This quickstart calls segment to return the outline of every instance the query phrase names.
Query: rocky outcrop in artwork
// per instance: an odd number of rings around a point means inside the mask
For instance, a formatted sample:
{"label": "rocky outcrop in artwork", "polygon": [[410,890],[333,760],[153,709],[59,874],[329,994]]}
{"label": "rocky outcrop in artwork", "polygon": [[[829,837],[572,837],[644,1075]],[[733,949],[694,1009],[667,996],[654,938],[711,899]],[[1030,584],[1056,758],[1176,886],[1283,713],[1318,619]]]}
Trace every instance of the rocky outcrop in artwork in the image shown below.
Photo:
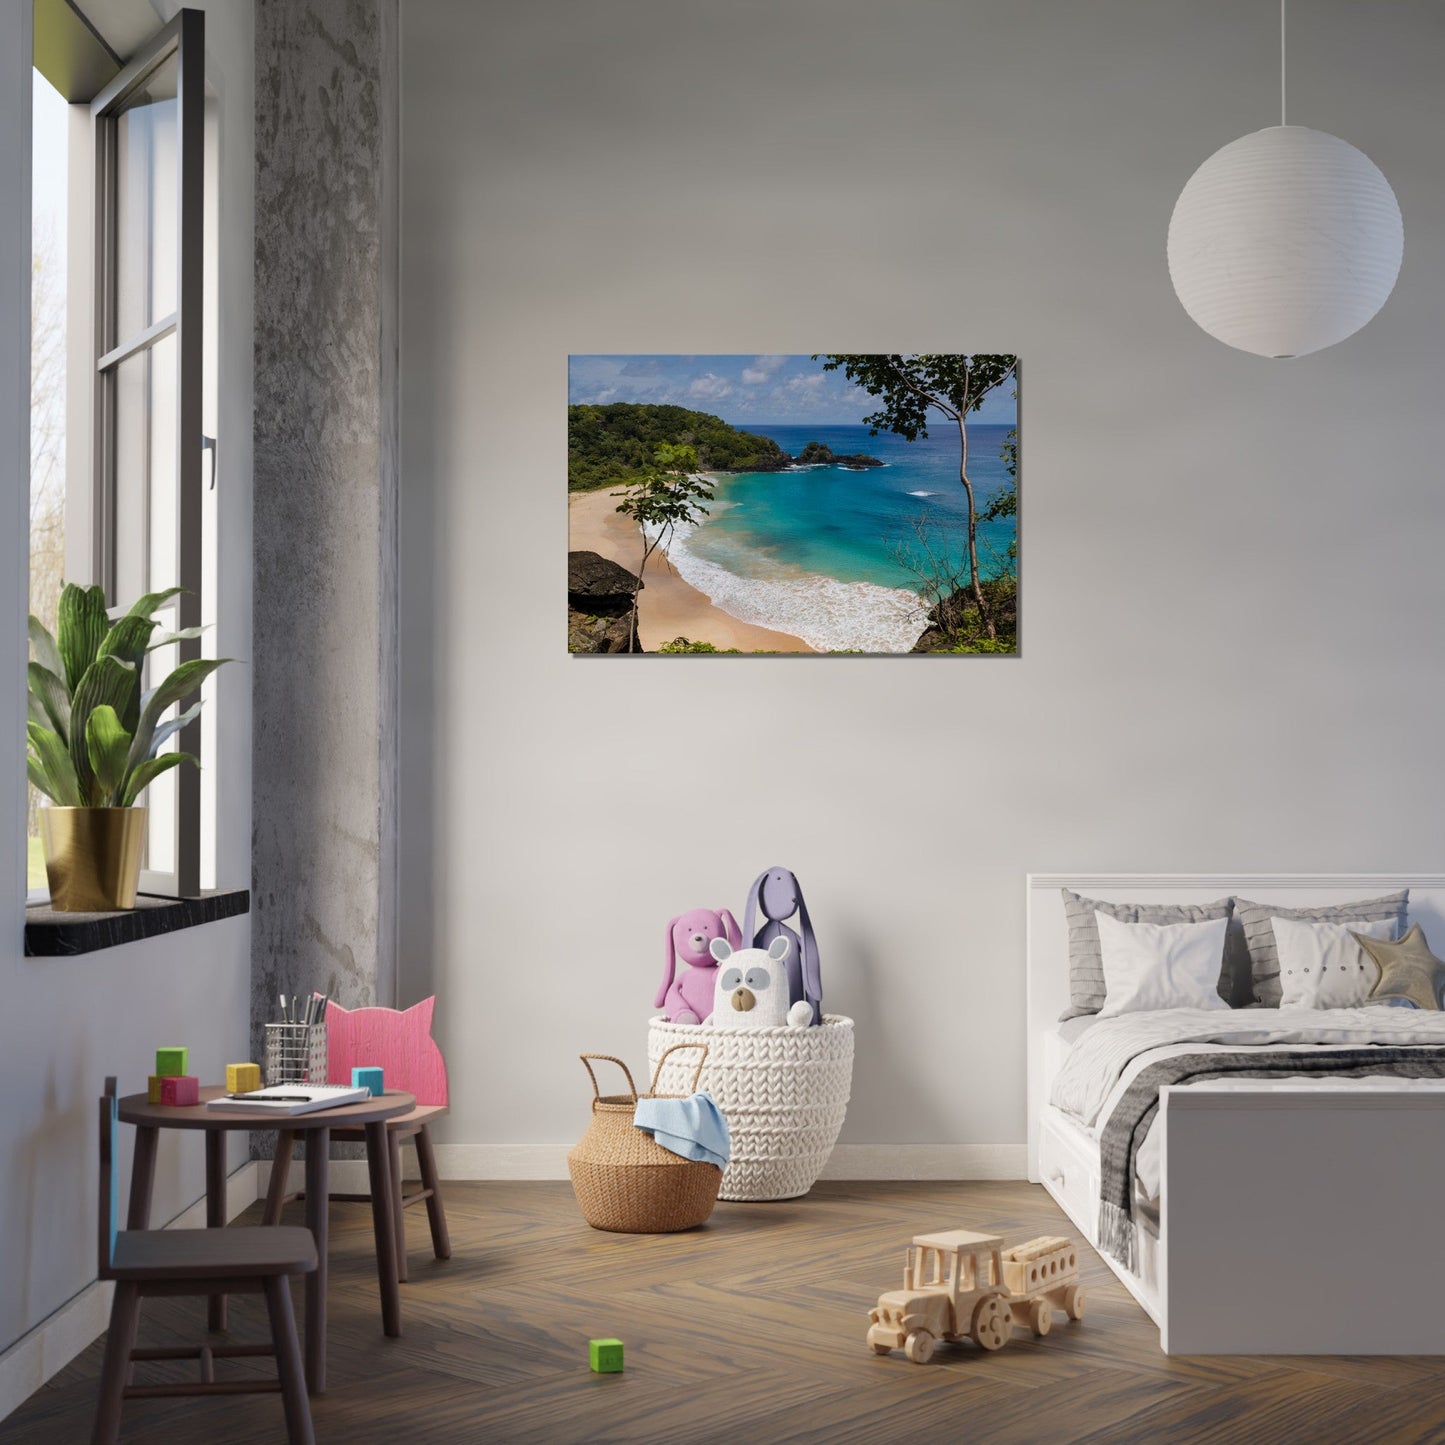
{"label": "rocky outcrop in artwork", "polygon": [[592,551],[573,551],[568,553],[568,647],[570,652],[591,654],[643,651],[635,635],[634,617],[637,593],[644,585],[638,577],[620,565]]}

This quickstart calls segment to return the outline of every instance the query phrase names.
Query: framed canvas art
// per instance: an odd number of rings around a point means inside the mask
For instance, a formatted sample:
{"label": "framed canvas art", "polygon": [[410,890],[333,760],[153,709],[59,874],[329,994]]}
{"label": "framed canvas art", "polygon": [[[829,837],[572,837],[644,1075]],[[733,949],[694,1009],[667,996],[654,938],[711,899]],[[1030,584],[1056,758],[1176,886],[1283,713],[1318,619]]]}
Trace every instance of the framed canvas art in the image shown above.
{"label": "framed canvas art", "polygon": [[1019,364],[1014,354],[680,355],[573,355],[569,360],[568,451],[568,646],[573,654],[893,654],[1005,656],[1018,654]]}

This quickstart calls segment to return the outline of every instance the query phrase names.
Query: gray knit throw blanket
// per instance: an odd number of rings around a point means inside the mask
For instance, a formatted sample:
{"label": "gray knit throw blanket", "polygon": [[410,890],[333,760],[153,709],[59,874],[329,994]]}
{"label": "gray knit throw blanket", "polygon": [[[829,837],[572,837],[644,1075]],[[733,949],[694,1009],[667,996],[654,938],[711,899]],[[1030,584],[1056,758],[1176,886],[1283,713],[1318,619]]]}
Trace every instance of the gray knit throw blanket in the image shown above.
{"label": "gray knit throw blanket", "polygon": [[1362,1077],[1383,1075],[1411,1079],[1445,1078],[1445,1047],[1372,1047],[1307,1051],[1249,1049],[1173,1056],[1144,1068],[1123,1093],[1102,1130],[1100,1151],[1101,1181],[1099,1248],[1134,1273],[1138,1272],[1137,1236],[1132,1207],[1135,1157],[1157,1113],[1161,1087],[1215,1078],[1273,1078],[1299,1076]]}

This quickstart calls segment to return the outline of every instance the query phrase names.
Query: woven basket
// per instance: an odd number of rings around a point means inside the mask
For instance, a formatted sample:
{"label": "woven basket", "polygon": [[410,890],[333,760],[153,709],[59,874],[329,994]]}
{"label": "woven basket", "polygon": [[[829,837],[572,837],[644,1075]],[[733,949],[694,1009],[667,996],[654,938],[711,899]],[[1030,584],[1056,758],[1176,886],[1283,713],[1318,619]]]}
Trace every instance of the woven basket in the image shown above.
{"label": "woven basket", "polygon": [[[622,1061],[611,1056],[581,1054],[593,1085],[592,1118],[586,1133],[569,1154],[567,1162],[579,1208],[587,1222],[598,1230],[629,1233],[663,1233],[689,1229],[706,1222],[714,1207],[723,1172],[710,1162],[688,1160],[666,1149],[633,1123],[639,1096],[630,1072]],[[696,1081],[708,1056],[708,1045],[694,1040],[676,1044],[661,1054],[648,1097],[685,1097],[696,1091]],[[682,1047],[703,1050],[691,1086],[672,1095],[658,1093],[658,1075],[668,1056]],[[618,1064],[627,1078],[629,1093],[623,1096],[602,1096],[592,1065],[593,1060]],[[685,1079],[685,1065],[674,1066]]]}
{"label": "woven basket", "polygon": [[[718,1198],[731,1201],[759,1201],[792,1198],[808,1193],[829,1158],[842,1126],[851,1089],[854,1030],[852,1019],[827,1013],[819,1027],[703,1030],[708,1050],[701,1072],[701,1086],[711,1093],[728,1122],[732,1155],[723,1176]],[[698,1040],[699,1026],[670,1023],[661,1017],[650,1020],[649,1060],[656,1068],[655,1084],[664,1088],[677,1088],[682,1065],[667,1058],[679,1043]]]}

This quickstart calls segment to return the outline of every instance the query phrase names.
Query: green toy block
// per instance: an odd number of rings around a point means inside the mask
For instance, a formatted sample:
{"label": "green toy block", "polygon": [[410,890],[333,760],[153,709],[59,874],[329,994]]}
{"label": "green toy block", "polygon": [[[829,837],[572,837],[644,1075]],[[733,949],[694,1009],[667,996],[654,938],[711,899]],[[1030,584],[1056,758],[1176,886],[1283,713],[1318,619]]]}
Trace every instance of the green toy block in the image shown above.
{"label": "green toy block", "polygon": [[163,1047],[156,1050],[156,1075],[160,1077],[180,1077],[188,1074],[188,1047]]}
{"label": "green toy block", "polygon": [[599,1373],[613,1373],[622,1372],[624,1368],[624,1346],[621,1340],[613,1338],[604,1338],[589,1340],[589,1360],[591,1371]]}

